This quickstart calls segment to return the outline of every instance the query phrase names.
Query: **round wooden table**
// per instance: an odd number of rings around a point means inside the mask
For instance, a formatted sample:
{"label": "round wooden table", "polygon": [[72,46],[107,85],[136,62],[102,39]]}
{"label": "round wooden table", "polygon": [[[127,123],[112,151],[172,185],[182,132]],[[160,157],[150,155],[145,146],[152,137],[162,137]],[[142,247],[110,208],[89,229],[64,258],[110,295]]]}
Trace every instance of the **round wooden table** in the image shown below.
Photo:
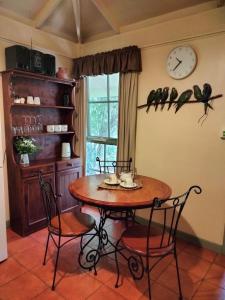
{"label": "round wooden table", "polygon": [[[69,190],[72,196],[82,202],[99,208],[100,218],[99,224],[96,228],[96,232],[83,246],[81,241],[81,251],[79,255],[79,263],[82,268],[89,269],[94,268],[96,274],[96,266],[100,258],[106,255],[115,253],[117,248],[110,240],[104,225],[107,218],[107,212],[110,211],[129,210],[148,207],[153,203],[154,198],[167,199],[171,194],[171,188],[166,183],[149,177],[141,176],[140,175],[135,177],[135,181],[141,183],[142,187],[138,189],[126,189],[122,190],[104,189],[98,187],[108,176],[100,173],[99,175],[95,175],[82,177],[70,183]],[[99,239],[96,248],[97,249],[92,249],[85,253],[85,250],[89,249],[88,244],[95,238]],[[108,251],[103,250],[108,243],[112,246],[112,250]]]}
{"label": "round wooden table", "polygon": [[171,192],[171,188],[165,183],[159,180],[152,178],[138,175],[134,178],[143,185],[138,189],[114,190],[98,188],[98,187],[104,180],[108,176],[103,174],[98,175],[84,176],[70,183],[69,188],[71,195],[78,199],[82,202],[90,205],[99,207],[107,209],[120,208],[125,208],[129,209],[134,208],[143,208],[149,206],[153,201],[155,197],[162,199],[170,198]]}

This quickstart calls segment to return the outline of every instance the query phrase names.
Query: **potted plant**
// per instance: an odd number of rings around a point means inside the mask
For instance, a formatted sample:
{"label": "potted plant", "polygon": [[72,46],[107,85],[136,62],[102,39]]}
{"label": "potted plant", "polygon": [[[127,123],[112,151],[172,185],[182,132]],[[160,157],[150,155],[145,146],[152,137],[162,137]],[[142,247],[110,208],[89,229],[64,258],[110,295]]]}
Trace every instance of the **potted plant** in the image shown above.
{"label": "potted plant", "polygon": [[17,137],[14,144],[17,152],[20,154],[20,164],[24,165],[28,165],[29,163],[29,154],[32,154],[37,152],[40,148],[35,142],[36,141],[32,138],[26,137]]}

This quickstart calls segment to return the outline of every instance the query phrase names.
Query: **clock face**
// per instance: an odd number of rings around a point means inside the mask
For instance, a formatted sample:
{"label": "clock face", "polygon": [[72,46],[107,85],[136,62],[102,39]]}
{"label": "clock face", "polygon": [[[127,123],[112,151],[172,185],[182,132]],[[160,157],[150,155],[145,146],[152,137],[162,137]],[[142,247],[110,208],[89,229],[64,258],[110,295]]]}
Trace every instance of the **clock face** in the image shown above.
{"label": "clock face", "polygon": [[181,79],[186,77],[191,74],[194,70],[197,62],[197,56],[195,51],[189,46],[181,46],[172,50],[169,55],[167,61],[167,71],[169,75],[175,79]]}

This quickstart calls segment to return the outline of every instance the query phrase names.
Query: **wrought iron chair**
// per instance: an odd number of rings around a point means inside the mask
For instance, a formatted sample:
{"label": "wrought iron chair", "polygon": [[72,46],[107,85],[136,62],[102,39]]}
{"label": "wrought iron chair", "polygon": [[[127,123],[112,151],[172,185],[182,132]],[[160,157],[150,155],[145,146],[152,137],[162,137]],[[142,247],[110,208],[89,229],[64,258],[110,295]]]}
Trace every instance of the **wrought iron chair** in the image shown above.
{"label": "wrought iron chair", "polygon": [[[76,238],[81,237],[81,253],[84,248],[82,245],[82,237],[94,234],[87,234],[94,228],[96,228],[95,219],[91,216],[87,214],[75,210],[71,212],[65,213],[60,213],[58,201],[58,196],[55,195],[51,184],[45,181],[40,172],[39,175],[39,182],[45,211],[47,219],[48,233],[43,263],[45,266],[50,236],[57,250],[52,286],[52,290],[56,289],[55,288],[55,282],[58,263],[59,256],[61,248],[70,241]],[[61,241],[62,237],[69,238],[64,242]]]}
{"label": "wrought iron chair", "polygon": [[[101,161],[99,157],[96,157],[96,161],[98,162],[99,170],[100,173],[107,174],[114,173],[118,174],[122,172],[127,172],[131,171],[132,158],[131,158],[127,161],[108,161],[102,160]],[[117,209],[118,210],[110,210],[106,212],[106,218],[109,218],[115,220],[125,220],[126,224],[128,224],[128,220],[134,222],[135,215],[135,211],[131,209],[126,210],[122,209],[121,210]]]}
{"label": "wrought iron chair", "polygon": [[[191,186],[189,190],[182,195],[164,200],[155,198],[151,207],[149,207],[150,213],[148,223],[147,225],[135,225],[124,231],[119,241],[117,242],[115,255],[117,271],[117,278],[115,286],[117,289],[119,286],[120,273],[118,261],[118,252],[127,260],[129,269],[134,280],[141,280],[146,272],[147,274],[149,299],[151,299],[151,294],[150,273],[155,266],[166,256],[172,254],[175,258],[180,300],[183,299],[178,266],[176,246],[176,234],[178,225],[182,211],[192,189],[196,194],[200,194],[202,190],[199,186]],[[162,224],[159,226],[153,225],[153,217],[157,214],[159,218],[161,212]],[[128,250],[128,253],[131,252],[130,256],[123,254],[124,249]],[[150,266],[150,259],[155,257],[156,261]]]}

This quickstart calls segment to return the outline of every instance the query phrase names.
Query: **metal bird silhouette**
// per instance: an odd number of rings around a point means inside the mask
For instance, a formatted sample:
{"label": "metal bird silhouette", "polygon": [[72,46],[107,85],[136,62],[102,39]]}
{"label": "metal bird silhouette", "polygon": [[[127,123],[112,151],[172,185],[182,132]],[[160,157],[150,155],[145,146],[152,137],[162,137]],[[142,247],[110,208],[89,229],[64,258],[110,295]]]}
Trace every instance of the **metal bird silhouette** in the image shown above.
{"label": "metal bird silhouette", "polygon": [[201,101],[203,99],[203,95],[199,86],[198,85],[194,85],[193,88],[194,92],[194,96],[196,99],[197,100]]}
{"label": "metal bird silhouette", "polygon": [[148,113],[149,110],[152,103],[154,102],[155,98],[156,91],[154,90],[152,90],[149,94],[147,98],[147,107],[146,112]]}
{"label": "metal bird silhouette", "polygon": [[187,102],[188,102],[191,97],[193,93],[194,92],[190,89],[189,89],[185,91],[179,96],[179,98],[178,99],[176,108],[175,112],[176,114],[178,110]]}
{"label": "metal bird silhouette", "polygon": [[161,105],[161,109],[162,111],[164,107],[167,99],[169,95],[169,87],[165,87],[162,92]]}
{"label": "metal bird silhouette", "polygon": [[162,98],[162,88],[158,88],[156,91],[155,98],[155,111],[157,111],[158,106]]}
{"label": "metal bird silhouette", "polygon": [[204,103],[205,114],[207,114],[207,109],[209,108],[213,109],[213,108],[208,102],[210,97],[212,93],[212,89],[210,84],[206,83],[203,86],[203,90],[202,92],[198,85],[194,85],[193,87],[194,91],[194,95],[197,100]]}
{"label": "metal bird silhouette", "polygon": [[170,97],[169,100],[168,111],[172,105],[174,100],[177,98],[178,94],[177,90],[175,90],[177,89],[173,87],[171,91]]}

